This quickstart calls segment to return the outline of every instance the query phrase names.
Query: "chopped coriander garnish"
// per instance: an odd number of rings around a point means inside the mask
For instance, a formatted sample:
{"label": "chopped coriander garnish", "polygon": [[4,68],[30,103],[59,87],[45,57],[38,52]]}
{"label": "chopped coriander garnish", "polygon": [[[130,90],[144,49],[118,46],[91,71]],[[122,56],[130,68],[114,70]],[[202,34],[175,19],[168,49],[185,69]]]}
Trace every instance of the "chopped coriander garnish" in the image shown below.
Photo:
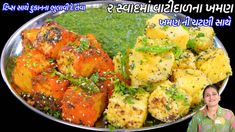
{"label": "chopped coriander garnish", "polygon": [[91,79],[85,78],[83,77],[75,78],[68,76],[65,75],[55,70],[54,69],[52,74],[54,74],[60,76],[60,79],[65,79],[70,81],[73,85],[77,85],[79,86],[85,91],[91,94],[95,93],[100,92],[100,90]]}
{"label": "chopped coriander garnish", "polygon": [[48,62],[49,60],[49,63],[54,63],[56,61],[52,58],[49,58]]}
{"label": "chopped coriander garnish", "polygon": [[189,28],[186,26],[182,24],[181,25],[184,30],[189,31]]}
{"label": "chopped coriander garnish", "polygon": [[89,43],[87,39],[85,38],[81,38],[80,41],[80,45],[75,48],[78,52],[81,52],[85,50],[89,49]]}
{"label": "chopped coriander garnish", "polygon": [[97,71],[95,74],[91,74],[93,75],[89,78],[95,83],[97,83],[99,80],[99,75]]}
{"label": "chopped coriander garnish", "polygon": [[178,90],[175,86],[174,84],[173,86],[166,89],[166,94],[170,96],[169,97],[173,99],[174,100],[186,100],[186,98],[184,94],[178,91]]}
{"label": "chopped coriander garnish", "polygon": [[167,30],[170,26],[168,25],[166,25],[162,27],[163,30]]}
{"label": "chopped coriander garnish", "polygon": [[203,33],[198,33],[196,37],[201,38],[199,37],[204,37],[206,35]]}
{"label": "chopped coriander garnish", "polygon": [[33,47],[29,42],[27,45],[26,43],[26,48],[31,49],[33,49]]}
{"label": "chopped coriander garnish", "polygon": [[54,20],[50,18],[48,18],[48,20],[47,18],[45,22],[53,22]]}
{"label": "chopped coriander garnish", "polygon": [[135,99],[135,95],[138,93],[143,93],[146,91],[142,88],[136,88],[126,85],[123,81],[122,83],[119,79],[115,79],[114,82],[115,86],[114,91],[114,93],[117,93],[122,95],[125,96],[125,100],[123,101],[125,101],[129,104],[134,104],[133,100]]}
{"label": "chopped coriander garnish", "polygon": [[113,125],[109,124],[108,127],[110,132],[114,132],[115,128]]}
{"label": "chopped coriander garnish", "polygon": [[132,101],[132,97],[128,96],[125,98],[125,101],[129,104],[134,104],[133,99]]}
{"label": "chopped coriander garnish", "polygon": [[183,51],[182,49],[178,47],[174,47],[173,52],[175,56],[176,60],[177,59],[182,55]]}
{"label": "chopped coriander garnish", "polygon": [[194,39],[189,39],[187,43],[187,47],[190,49],[195,49],[196,45],[196,40]]}
{"label": "chopped coriander garnish", "polygon": [[121,55],[121,73],[122,75],[125,79],[128,78],[127,71],[126,70],[126,66],[128,61],[128,57],[126,51],[123,51]]}
{"label": "chopped coriander garnish", "polygon": [[148,44],[148,40],[146,36],[145,35],[142,39],[142,43],[143,45],[147,45]]}
{"label": "chopped coriander garnish", "polygon": [[150,46],[146,45],[142,47],[136,49],[136,51],[141,52],[146,52],[155,53],[159,54],[164,53],[171,50],[173,47],[174,46],[160,46],[158,45],[154,46]]}
{"label": "chopped coriander garnish", "polygon": [[165,104],[165,107],[168,111],[172,109],[171,108],[168,103],[166,106]]}

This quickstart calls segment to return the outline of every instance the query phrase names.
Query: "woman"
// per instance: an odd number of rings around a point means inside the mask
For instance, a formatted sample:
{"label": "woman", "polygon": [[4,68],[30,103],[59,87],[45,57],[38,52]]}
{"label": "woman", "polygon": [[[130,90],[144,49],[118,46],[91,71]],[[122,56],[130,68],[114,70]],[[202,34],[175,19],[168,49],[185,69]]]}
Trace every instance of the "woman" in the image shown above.
{"label": "woman", "polygon": [[203,94],[204,101],[206,105],[206,107],[205,107],[194,115],[189,125],[187,132],[235,132],[235,118],[233,112],[227,109],[225,109],[219,106],[220,96],[217,87],[213,85],[209,85],[204,89]]}

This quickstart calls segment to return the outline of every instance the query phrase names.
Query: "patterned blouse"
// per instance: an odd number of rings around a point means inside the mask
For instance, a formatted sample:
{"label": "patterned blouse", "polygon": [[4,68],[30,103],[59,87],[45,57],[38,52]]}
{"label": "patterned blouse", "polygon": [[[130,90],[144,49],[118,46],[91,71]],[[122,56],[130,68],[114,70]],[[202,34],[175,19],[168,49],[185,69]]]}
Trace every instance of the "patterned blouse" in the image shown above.
{"label": "patterned blouse", "polygon": [[188,127],[187,132],[235,132],[235,118],[233,112],[227,109],[225,109],[219,106],[214,120],[210,118],[207,114],[206,106],[203,110],[201,110],[195,114],[190,122]]}

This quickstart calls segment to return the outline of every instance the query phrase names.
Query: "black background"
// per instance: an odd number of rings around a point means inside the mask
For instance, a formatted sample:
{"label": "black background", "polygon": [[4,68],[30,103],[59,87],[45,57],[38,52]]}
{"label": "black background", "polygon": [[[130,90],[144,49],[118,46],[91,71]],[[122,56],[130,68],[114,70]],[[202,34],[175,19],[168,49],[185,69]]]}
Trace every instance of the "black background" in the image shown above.
{"label": "black background", "polygon": [[[0,94],[0,129],[11,131],[11,130],[26,131],[31,130],[45,131],[49,130],[66,131],[84,131],[84,130],[64,125],[50,120],[37,114],[26,107],[18,100],[14,96],[10,91],[1,77]],[[0,20],[1,21],[0,26],[0,43],[1,51],[7,41],[14,32],[25,23],[36,16],[43,12],[38,12],[31,14],[27,12],[2,12],[2,7],[3,3],[7,2],[13,4],[22,4],[26,2],[33,4],[61,4],[69,2],[76,3],[80,1],[68,1],[62,2],[58,0],[57,2],[50,2],[47,0],[43,2],[29,1],[19,1],[21,2],[3,0],[0,4],[0,11],[1,15]],[[229,27],[214,27],[216,35],[221,41],[225,47],[227,51],[230,58],[230,63],[234,72],[235,66],[235,42],[234,21],[232,21],[232,25]],[[234,101],[235,97],[235,88],[234,86],[235,78],[233,75],[229,80],[227,85],[224,91],[221,96],[220,105],[231,110],[235,113],[235,105]],[[227,18],[227,16],[231,16],[235,13],[228,14],[222,13],[207,13],[205,10],[201,13],[183,13],[194,18],[208,18],[209,16],[213,16],[216,18]],[[186,131],[190,118],[184,121],[164,128],[157,129],[157,131]],[[183,1],[181,0],[174,0],[175,3],[193,3],[191,4],[201,3],[205,4],[208,3],[213,4],[220,3],[218,4],[227,3],[235,3],[227,0],[220,1],[222,0],[205,1],[199,0],[192,2],[192,0]],[[159,0],[153,1],[151,1],[152,4],[159,3],[166,3],[168,0]]]}

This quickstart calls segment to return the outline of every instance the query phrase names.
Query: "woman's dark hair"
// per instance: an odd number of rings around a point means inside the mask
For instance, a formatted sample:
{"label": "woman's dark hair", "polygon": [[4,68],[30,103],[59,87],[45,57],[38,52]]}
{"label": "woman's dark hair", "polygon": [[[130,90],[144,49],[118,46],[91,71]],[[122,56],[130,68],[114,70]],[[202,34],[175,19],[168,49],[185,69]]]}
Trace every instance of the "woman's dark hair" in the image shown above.
{"label": "woman's dark hair", "polygon": [[209,85],[204,89],[203,94],[203,99],[205,95],[205,91],[209,88],[211,88],[215,89],[218,94],[219,94],[219,88],[215,85]]}

